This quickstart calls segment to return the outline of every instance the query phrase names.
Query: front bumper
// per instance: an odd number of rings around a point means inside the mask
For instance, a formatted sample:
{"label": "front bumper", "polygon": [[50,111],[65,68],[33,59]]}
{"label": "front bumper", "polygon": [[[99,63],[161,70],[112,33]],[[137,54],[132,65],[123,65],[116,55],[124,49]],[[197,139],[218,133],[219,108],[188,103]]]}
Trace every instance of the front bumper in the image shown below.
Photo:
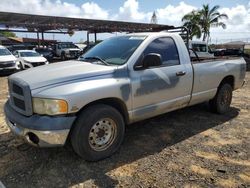
{"label": "front bumper", "polygon": [[44,65],[48,65],[47,64],[46,62],[35,62],[37,63],[31,62],[23,62],[23,68],[25,69],[32,68]]}
{"label": "front bumper", "polygon": [[72,125],[75,119],[75,116],[61,116],[53,117],[47,116],[33,115],[29,117],[21,115],[12,109],[8,102],[5,105],[4,110],[6,118],[6,122],[9,127],[13,133],[21,137],[27,142],[32,145],[42,147],[50,147],[63,146],[66,141]]}
{"label": "front bumper", "polygon": [[18,70],[16,67],[7,67],[3,68],[0,68],[0,72],[14,72]]}

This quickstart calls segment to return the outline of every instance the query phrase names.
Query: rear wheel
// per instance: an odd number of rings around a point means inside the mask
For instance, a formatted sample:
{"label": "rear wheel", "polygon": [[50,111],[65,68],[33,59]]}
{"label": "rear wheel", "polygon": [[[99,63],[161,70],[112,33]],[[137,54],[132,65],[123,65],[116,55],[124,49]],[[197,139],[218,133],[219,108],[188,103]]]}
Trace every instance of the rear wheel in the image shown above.
{"label": "rear wheel", "polygon": [[218,88],[218,90],[216,96],[211,100],[209,102],[210,107],[211,111],[217,113],[222,114],[228,111],[229,111],[231,102],[232,100],[232,92],[233,90],[231,85],[226,83],[222,85]]}
{"label": "rear wheel", "polygon": [[95,161],[103,159],[110,156],[116,151],[117,151],[121,144],[123,140],[125,128],[124,121],[122,116],[117,110],[110,106],[99,104],[101,105],[96,105],[89,107],[85,110],[80,113],[78,118],[75,123],[71,136],[71,141],[74,151],[79,155],[86,160],[91,161]]}

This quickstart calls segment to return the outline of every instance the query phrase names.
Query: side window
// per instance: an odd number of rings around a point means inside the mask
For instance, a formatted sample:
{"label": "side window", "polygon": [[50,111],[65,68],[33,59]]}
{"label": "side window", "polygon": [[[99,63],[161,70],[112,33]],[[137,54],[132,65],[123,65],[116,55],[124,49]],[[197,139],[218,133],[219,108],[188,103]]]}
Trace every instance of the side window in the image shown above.
{"label": "side window", "polygon": [[178,50],[177,52],[177,48],[173,39],[169,37],[163,37],[165,38],[160,38],[156,39],[150,43],[144,51],[143,54],[144,56],[150,53],[156,53],[161,55],[162,59],[162,64],[165,66],[169,66],[178,65],[180,64]]}
{"label": "side window", "polygon": [[14,51],[13,54],[14,56],[18,57],[18,55],[17,51]]}

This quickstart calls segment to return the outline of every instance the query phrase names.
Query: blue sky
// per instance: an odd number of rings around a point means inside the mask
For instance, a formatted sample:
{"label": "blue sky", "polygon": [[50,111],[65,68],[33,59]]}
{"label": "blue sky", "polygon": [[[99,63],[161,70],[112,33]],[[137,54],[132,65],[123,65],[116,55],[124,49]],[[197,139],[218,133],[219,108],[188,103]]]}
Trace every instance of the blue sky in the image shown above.
{"label": "blue sky", "polygon": [[[155,10],[158,19],[158,23],[179,26],[182,24],[181,19],[183,15],[195,9],[201,8],[202,4],[210,4],[210,6],[219,5],[221,6],[220,13],[226,13],[229,17],[229,19],[224,21],[227,25],[227,29],[223,30],[222,28],[213,28],[211,31],[211,38],[212,42],[224,42],[232,40],[245,40],[250,42],[250,0],[222,0],[218,1],[212,0],[174,0],[125,0],[78,0],[0,0],[0,11],[5,11],[25,13],[45,15],[65,16],[70,17],[76,17],[97,19],[118,20],[149,23],[153,12]],[[72,37],[65,35],[45,35],[45,37],[50,39],[54,38],[63,41],[69,41],[78,42],[86,39],[86,33],[84,32],[75,33]],[[36,37],[35,35],[27,34],[18,34],[18,36],[25,37]],[[97,36],[102,39],[112,36],[109,34],[102,34]]]}
{"label": "blue sky", "polygon": [[[185,0],[184,2],[197,7],[201,7],[203,5],[201,4],[206,4],[208,3],[212,6],[217,5],[221,5],[219,6],[224,7],[225,6],[230,8],[236,6],[234,5],[240,4],[247,5],[249,1],[245,0],[198,0]],[[141,0],[137,1],[140,3],[140,9],[144,11],[152,11],[158,8],[166,6],[167,4],[171,4],[175,6],[179,4],[181,1],[177,0],[154,0],[156,1],[148,0]],[[122,0],[97,0],[93,2],[95,2],[99,4],[102,7],[108,10],[110,10],[110,12],[115,13],[119,8],[119,7],[123,5],[124,1]],[[88,1],[78,0],[68,0],[65,2],[73,3],[77,4],[79,6],[85,2],[89,2]]]}

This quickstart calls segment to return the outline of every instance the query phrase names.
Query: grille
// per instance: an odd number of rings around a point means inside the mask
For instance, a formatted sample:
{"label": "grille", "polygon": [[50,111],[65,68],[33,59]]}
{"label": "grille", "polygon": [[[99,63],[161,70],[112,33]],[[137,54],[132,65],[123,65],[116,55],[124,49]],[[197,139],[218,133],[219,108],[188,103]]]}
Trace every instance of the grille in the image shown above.
{"label": "grille", "polygon": [[28,84],[22,80],[15,78],[10,77],[9,80],[8,84],[9,84],[10,103],[13,109],[22,114],[28,116],[32,115],[32,101],[31,96],[30,89]]}
{"label": "grille", "polygon": [[45,64],[45,62],[32,62],[32,66],[35,67],[40,66]]}
{"label": "grille", "polygon": [[70,56],[75,56],[75,57],[79,55],[79,51],[72,51],[72,50],[68,53],[70,53]]}
{"label": "grille", "polygon": [[21,109],[25,111],[25,109],[26,111],[25,104],[24,100],[19,99],[15,97],[13,97],[13,99],[14,105]]}
{"label": "grille", "polygon": [[13,84],[13,92],[15,93],[23,96],[23,89],[19,86],[15,84]]}
{"label": "grille", "polygon": [[15,66],[15,62],[11,61],[6,61],[8,62],[0,62],[0,68],[14,67]]}

